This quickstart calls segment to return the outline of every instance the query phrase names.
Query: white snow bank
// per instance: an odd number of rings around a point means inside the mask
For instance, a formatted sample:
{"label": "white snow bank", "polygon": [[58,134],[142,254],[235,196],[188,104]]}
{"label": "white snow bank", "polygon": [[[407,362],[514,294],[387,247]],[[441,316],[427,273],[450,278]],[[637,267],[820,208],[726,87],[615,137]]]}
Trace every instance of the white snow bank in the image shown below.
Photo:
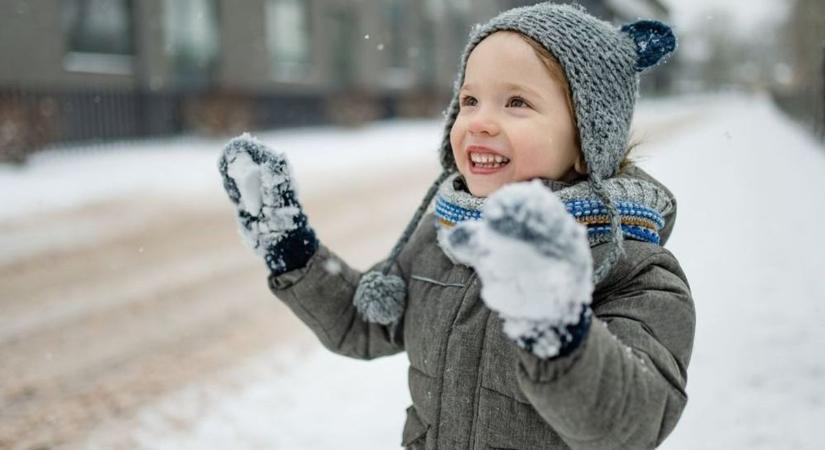
{"label": "white snow bank", "polygon": [[[217,159],[227,140],[190,137],[177,137],[105,144],[101,146],[69,147],[44,151],[32,155],[27,164],[20,167],[0,163],[0,222],[26,214],[78,206],[87,203],[137,193],[171,195],[222,190],[220,177],[217,168]],[[299,186],[317,193],[354,177],[367,176],[389,165],[394,167],[426,161],[436,161],[441,129],[439,120],[382,122],[356,129],[328,127],[262,132],[255,135],[270,148],[287,153]]]}

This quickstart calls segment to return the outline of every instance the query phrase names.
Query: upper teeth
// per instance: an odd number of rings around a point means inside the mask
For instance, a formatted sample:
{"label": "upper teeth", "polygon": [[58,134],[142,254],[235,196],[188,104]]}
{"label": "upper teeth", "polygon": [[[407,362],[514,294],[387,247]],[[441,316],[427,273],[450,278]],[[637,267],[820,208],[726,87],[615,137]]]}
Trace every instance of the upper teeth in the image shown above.
{"label": "upper teeth", "polygon": [[485,154],[475,153],[471,153],[470,157],[473,162],[480,163],[488,163],[497,162],[495,163],[510,162],[507,158],[500,155]]}

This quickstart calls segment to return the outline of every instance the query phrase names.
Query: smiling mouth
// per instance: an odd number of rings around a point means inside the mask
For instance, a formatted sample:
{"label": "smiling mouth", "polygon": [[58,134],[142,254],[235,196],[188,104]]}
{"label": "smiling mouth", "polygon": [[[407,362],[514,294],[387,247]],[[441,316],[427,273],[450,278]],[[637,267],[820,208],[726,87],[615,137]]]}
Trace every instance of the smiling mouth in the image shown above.
{"label": "smiling mouth", "polygon": [[489,153],[481,153],[471,152],[469,155],[470,162],[473,169],[479,169],[486,172],[502,168],[507,165],[510,161],[509,159],[503,156]]}

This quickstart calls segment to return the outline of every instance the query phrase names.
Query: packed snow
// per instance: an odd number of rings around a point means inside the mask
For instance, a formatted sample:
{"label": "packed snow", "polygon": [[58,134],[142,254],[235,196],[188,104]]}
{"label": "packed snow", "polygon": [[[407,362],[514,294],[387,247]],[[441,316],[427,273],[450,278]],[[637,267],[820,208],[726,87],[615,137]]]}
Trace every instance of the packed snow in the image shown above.
{"label": "packed snow", "polygon": [[[825,325],[825,238],[820,230],[825,214],[825,147],[784,116],[765,97],[729,94],[710,97],[662,99],[640,103],[636,124],[644,129],[639,164],[673,190],[679,206],[676,226],[667,246],[681,262],[697,305],[697,331],[687,386],[689,401],[681,421],[662,449],[817,449],[825,446]],[[158,449],[255,449],[398,448],[405,408],[410,402],[406,383],[407,357],[402,354],[368,362],[348,360],[316,346],[298,351],[273,351],[235,372],[233,387],[191,386],[145,408],[136,423],[122,430],[103,422],[86,448],[104,448],[105,435],[128,432],[142,448]],[[119,148],[67,149],[40,153],[23,169],[0,165],[0,220],[138,191],[174,192],[209,191],[223,195],[214,161],[223,142],[186,137],[127,144]],[[289,155],[304,189],[322,191],[343,181],[342,167],[424,164],[435,159],[440,123],[436,121],[382,123],[352,132],[329,128],[273,132],[258,136],[265,142],[277,142]]]}
{"label": "packed snow", "polygon": [[260,212],[263,202],[261,192],[261,179],[260,166],[254,162],[248,153],[242,152],[236,155],[228,164],[228,169],[227,174],[234,182],[240,194],[240,201],[239,205],[242,210],[252,215],[256,215]]}

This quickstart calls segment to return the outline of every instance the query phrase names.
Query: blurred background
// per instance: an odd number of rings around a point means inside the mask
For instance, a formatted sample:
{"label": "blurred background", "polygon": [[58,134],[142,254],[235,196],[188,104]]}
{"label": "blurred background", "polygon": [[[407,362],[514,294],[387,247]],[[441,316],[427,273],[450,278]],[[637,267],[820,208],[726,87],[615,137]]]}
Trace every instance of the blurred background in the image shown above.
{"label": "blurred background", "polygon": [[[330,355],[267,289],[263,264],[240,242],[232,208],[222,191],[215,161],[227,139],[247,130],[290,156],[308,215],[321,240],[357,268],[364,269],[387,254],[438,171],[442,113],[447,106],[469,29],[509,7],[537,3],[511,0],[244,0],[0,0],[0,449],[139,448],[398,448],[407,403],[406,356],[398,355],[366,363]],[[825,241],[818,229],[825,212],[825,2],[816,0],[579,0],[593,14],[620,26],[644,16],[673,24],[680,46],[668,62],[643,75],[632,133],[642,144],[633,151],[638,164],[673,190],[679,202],[679,221],[667,246],[683,264],[696,301],[698,321],[685,416],[664,447],[673,449],[820,448],[825,444],[825,307]]]}

